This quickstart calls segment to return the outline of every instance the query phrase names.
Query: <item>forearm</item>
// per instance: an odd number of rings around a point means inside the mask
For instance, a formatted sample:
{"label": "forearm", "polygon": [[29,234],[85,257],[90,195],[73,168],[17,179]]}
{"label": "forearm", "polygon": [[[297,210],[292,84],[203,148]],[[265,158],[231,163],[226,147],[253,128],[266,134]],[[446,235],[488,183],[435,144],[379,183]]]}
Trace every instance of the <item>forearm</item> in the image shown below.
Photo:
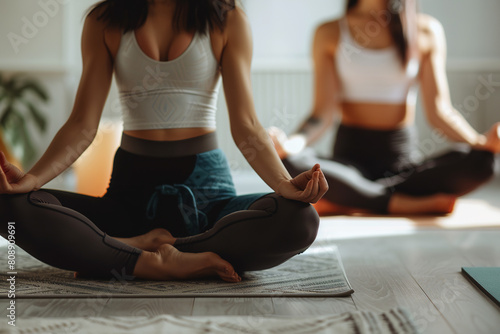
{"label": "forearm", "polygon": [[332,122],[324,118],[311,115],[305,120],[299,128],[294,135],[302,135],[306,142],[306,146],[308,146],[319,140],[330,127]]}
{"label": "forearm", "polygon": [[321,138],[324,134],[330,127],[332,123],[330,119],[326,119],[323,117],[318,117],[313,114],[306,119],[301,125],[295,133],[291,134],[288,138],[283,144],[283,148],[286,153],[291,155],[296,154],[300,152],[306,147],[312,144]]}
{"label": "forearm", "polygon": [[97,129],[92,130],[87,126],[81,123],[68,121],[58,132],[44,154],[28,173],[34,176],[38,179],[36,189],[40,188],[45,184],[56,177],[73,164],[90,145],[96,136]]}
{"label": "forearm", "polygon": [[449,107],[439,112],[431,121],[432,125],[437,129],[442,131],[448,138],[454,141],[466,143],[474,147],[483,146],[486,142],[486,137],[475,130],[465,119],[459,112],[452,107]]}
{"label": "forearm", "polygon": [[251,166],[267,185],[277,192],[279,184],[283,181],[292,179],[290,175],[284,166],[279,157],[266,130],[259,123],[252,125],[241,125],[232,128],[232,134],[235,143],[245,158]]}

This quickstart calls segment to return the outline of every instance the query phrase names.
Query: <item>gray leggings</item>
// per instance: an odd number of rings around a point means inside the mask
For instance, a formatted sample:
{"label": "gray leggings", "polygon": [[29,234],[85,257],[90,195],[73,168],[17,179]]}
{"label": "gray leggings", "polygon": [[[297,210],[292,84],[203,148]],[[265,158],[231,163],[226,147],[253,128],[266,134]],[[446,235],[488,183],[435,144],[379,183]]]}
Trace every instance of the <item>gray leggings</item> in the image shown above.
{"label": "gray leggings", "polygon": [[[187,216],[185,212],[192,212],[179,206],[177,195],[158,195],[155,187],[143,179],[140,185],[126,184],[127,172],[136,173],[135,168],[142,168],[150,178],[152,168],[158,168],[163,173],[169,174],[168,166],[178,167],[183,160],[177,157],[156,157],[151,160],[120,149],[120,163],[115,163],[111,184],[105,197],[94,197],[48,189],[17,195],[0,195],[0,234],[6,239],[8,234],[8,222],[15,222],[16,232],[16,244],[36,258],[50,265],[63,269],[76,271],[85,276],[98,277],[108,277],[117,276],[126,279],[131,277],[136,263],[142,251],[118,241],[107,234],[123,237],[138,235],[159,227],[177,229],[182,236],[182,225],[190,221],[203,222],[203,232],[178,238],[174,246],[181,251],[194,253],[212,251],[228,261],[240,272],[251,270],[262,270],[275,266],[304,251],[315,239],[319,224],[319,217],[310,204],[286,199],[273,193],[250,196],[228,196],[227,189],[220,192],[220,200],[214,195],[208,204],[201,201],[195,189],[191,189],[197,204],[197,212]],[[188,153],[200,154],[204,152],[193,152],[199,149],[207,149],[206,145],[190,145],[207,141],[206,137],[190,142]],[[165,152],[171,152],[184,141],[167,143]],[[151,201],[156,204],[156,217],[148,216]],[[133,147],[122,142],[122,147],[134,151]],[[149,200],[144,194],[148,192],[153,201]],[[196,158],[192,168],[196,172]],[[126,232],[119,234],[121,226]],[[135,166],[129,159],[136,159]],[[179,186],[178,180],[172,184]],[[198,175],[194,172],[188,175]]]}

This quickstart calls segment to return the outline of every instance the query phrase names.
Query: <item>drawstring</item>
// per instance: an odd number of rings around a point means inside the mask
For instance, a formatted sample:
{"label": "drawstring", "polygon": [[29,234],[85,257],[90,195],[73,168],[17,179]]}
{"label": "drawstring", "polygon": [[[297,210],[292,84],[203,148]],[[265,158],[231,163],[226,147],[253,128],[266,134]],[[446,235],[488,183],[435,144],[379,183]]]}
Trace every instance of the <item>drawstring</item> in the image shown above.
{"label": "drawstring", "polygon": [[[155,188],[156,190],[151,197],[148,203],[146,211],[148,219],[153,220],[156,216],[160,195],[177,195],[178,201],[178,206],[184,221],[187,231],[192,235],[200,233],[200,229],[199,214],[206,215],[198,210],[195,197],[191,189],[187,186],[183,184],[175,184],[173,185],[162,185]],[[187,211],[194,211],[195,217],[195,224],[194,226],[189,217],[190,212]],[[188,205],[185,205],[186,201]]]}

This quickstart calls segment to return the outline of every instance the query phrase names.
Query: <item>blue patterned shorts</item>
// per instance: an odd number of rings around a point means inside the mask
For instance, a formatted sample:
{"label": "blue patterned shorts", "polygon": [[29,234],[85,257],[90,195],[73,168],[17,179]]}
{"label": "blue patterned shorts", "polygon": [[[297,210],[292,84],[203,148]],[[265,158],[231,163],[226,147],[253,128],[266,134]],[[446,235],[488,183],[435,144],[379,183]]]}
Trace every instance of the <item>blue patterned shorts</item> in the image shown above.
{"label": "blue patterned shorts", "polygon": [[[194,169],[186,180],[181,183],[157,185],[149,200],[147,207],[147,216],[149,220],[155,218],[159,202],[162,196],[176,196],[178,207],[184,221],[185,227],[188,235],[195,235],[203,232],[209,229],[221,218],[233,212],[241,210],[246,210],[253,202],[268,193],[260,193],[237,196],[227,160],[225,155],[221,149],[216,149],[197,154]],[[220,202],[226,204],[219,208],[218,214],[212,216],[216,218],[209,219],[210,214]]]}

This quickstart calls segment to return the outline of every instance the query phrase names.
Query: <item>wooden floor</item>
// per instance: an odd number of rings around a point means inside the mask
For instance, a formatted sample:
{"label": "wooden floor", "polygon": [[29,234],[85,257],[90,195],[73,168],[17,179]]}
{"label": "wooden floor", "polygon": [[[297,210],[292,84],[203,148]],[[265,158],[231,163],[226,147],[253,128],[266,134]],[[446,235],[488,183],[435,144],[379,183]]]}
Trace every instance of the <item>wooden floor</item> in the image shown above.
{"label": "wooden floor", "polygon": [[[460,272],[462,266],[500,266],[500,211],[486,202],[478,202],[473,197],[461,201],[454,216],[430,219],[423,218],[373,217],[330,217],[322,219],[319,240],[332,239],[338,245],[348,278],[355,292],[350,298],[247,298],[227,299],[205,298],[157,299],[17,299],[17,317],[19,325],[24,317],[124,316],[150,316],[162,314],[187,315],[276,315],[289,317],[323,315],[357,310],[384,311],[396,307],[404,307],[409,311],[422,333],[488,333],[500,333],[500,309],[464,278]],[[0,308],[4,311],[8,301],[0,300]],[[468,224],[464,224],[463,215],[467,212]]]}

